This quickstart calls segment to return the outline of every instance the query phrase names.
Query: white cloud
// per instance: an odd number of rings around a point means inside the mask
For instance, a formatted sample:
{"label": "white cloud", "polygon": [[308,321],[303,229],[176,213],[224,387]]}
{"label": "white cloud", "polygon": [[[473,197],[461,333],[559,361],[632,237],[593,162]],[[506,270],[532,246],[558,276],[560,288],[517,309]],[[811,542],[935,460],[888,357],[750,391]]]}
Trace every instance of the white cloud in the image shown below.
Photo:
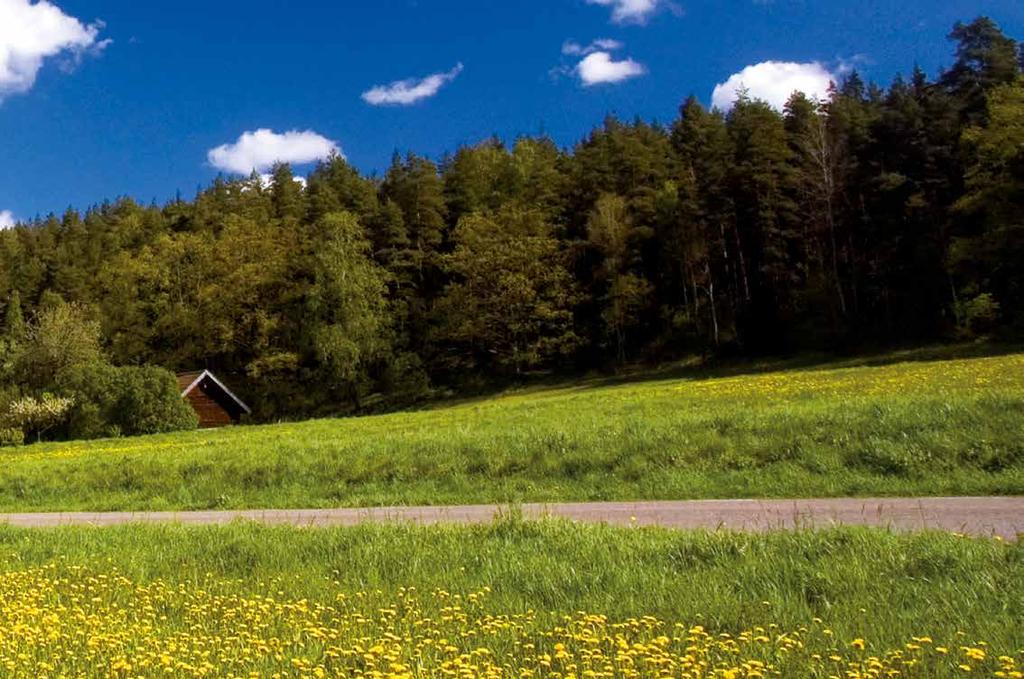
{"label": "white cloud", "polygon": [[294,130],[279,134],[267,129],[260,129],[243,133],[235,143],[222,145],[208,151],[208,162],[218,169],[239,174],[247,174],[255,170],[259,172],[268,169],[278,162],[300,164],[312,162],[329,157],[333,153],[341,153],[338,144],[312,131],[302,131]]}
{"label": "white cloud", "polygon": [[612,21],[621,24],[644,24],[653,13],[663,4],[663,0],[586,0],[588,4],[612,7]]}
{"label": "white cloud", "polygon": [[[260,174],[259,178],[262,188],[267,189],[271,188],[273,185],[273,174]],[[307,186],[307,181],[305,177],[301,176],[293,176],[293,181],[299,184],[304,190]]]}
{"label": "white cloud", "polygon": [[792,94],[798,91],[815,100],[827,98],[830,84],[836,80],[835,76],[819,62],[799,63],[769,61],[749,66],[715,87],[712,96],[712,105],[724,111],[730,110],[741,92],[745,89],[751,98],[765,101],[777,110],[781,111]]}
{"label": "white cloud", "polygon": [[410,105],[419,101],[436,95],[442,87],[455,79],[463,70],[463,64],[459,63],[451,71],[432,74],[422,78],[411,78],[390,83],[386,85],[378,85],[363,93],[361,98],[366,102],[375,106],[388,105]]}
{"label": "white cloud", "polygon": [[619,41],[612,39],[598,39],[593,41],[589,45],[584,46],[574,41],[567,41],[563,44],[562,51],[562,55],[573,56],[583,56],[591,54],[598,51],[611,51],[621,49],[624,45]]}
{"label": "white cloud", "polygon": [[63,55],[70,58],[63,63],[66,68],[72,65],[85,54],[101,52],[111,41],[97,39],[103,26],[102,22],[85,25],[75,18],[64,14],[58,7],[45,0],[34,3],[29,0],[0,0],[0,98],[6,95],[26,92],[31,89],[45,59]]}
{"label": "white cloud", "polygon": [[628,58],[618,61],[614,60],[609,52],[603,51],[596,51],[583,58],[576,67],[575,71],[585,86],[591,86],[600,84],[617,83],[645,74],[646,70],[643,65]]}
{"label": "white cloud", "polygon": [[16,220],[12,212],[8,210],[2,210],[0,213],[0,230],[11,228],[16,224]]}

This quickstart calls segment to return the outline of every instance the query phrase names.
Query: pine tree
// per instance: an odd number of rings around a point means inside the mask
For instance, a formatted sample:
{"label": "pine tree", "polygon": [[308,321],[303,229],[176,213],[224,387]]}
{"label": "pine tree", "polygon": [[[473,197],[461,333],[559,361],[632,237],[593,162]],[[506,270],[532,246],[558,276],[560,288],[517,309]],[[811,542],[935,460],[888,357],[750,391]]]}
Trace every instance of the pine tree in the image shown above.
{"label": "pine tree", "polygon": [[670,240],[676,250],[690,253],[682,293],[685,301],[692,306],[695,320],[707,315],[705,326],[711,328],[712,341],[716,347],[727,337],[735,337],[734,319],[736,310],[749,298],[749,282],[745,258],[735,216],[735,205],[728,181],[732,158],[732,144],[725,121],[719,111],[707,112],[693,95],[681,107],[679,116],[672,126],[671,140],[676,162],[684,233]]}
{"label": "pine tree", "polygon": [[356,169],[343,157],[335,153],[317,166],[307,179],[307,192],[309,207],[308,220],[313,223],[330,212],[348,211],[356,215],[364,225],[368,228],[379,209],[377,187],[374,182],[362,177]]}
{"label": "pine tree", "polygon": [[4,312],[4,320],[2,337],[10,342],[19,342],[23,340],[26,334],[27,327],[24,316],[21,303],[21,297],[18,290],[13,290],[7,302]]}
{"label": "pine tree", "polygon": [[392,201],[401,209],[411,246],[421,260],[421,266],[428,266],[432,254],[438,250],[444,240],[447,210],[444,198],[443,183],[435,165],[427,159],[409,153],[404,161],[396,153],[391,166],[385,176],[382,188],[383,195]]}
{"label": "pine tree", "polygon": [[[740,97],[729,116],[728,126],[733,145],[733,161],[729,182],[734,196],[737,224],[745,266],[749,276],[750,301],[746,310],[748,338],[765,348],[779,348],[789,339],[783,335],[798,310],[794,292],[800,286],[805,265],[800,259],[799,231],[796,207],[793,198],[795,178],[792,163],[792,152],[788,144],[783,118],[766,103]],[[775,328],[773,333],[763,332],[767,328]]]}
{"label": "pine tree", "polygon": [[969,125],[984,124],[986,113],[986,96],[995,87],[1013,82],[1021,72],[1022,68],[1017,42],[1006,36],[992,19],[982,16],[967,24],[958,22],[948,38],[957,43],[956,61],[952,67],[942,75],[941,84],[959,103],[963,123]]}
{"label": "pine tree", "polygon": [[294,227],[306,212],[302,184],[296,180],[290,166],[284,163],[278,163],[273,167],[270,179],[270,193],[275,217],[280,220],[286,227]]}
{"label": "pine tree", "polygon": [[448,216],[452,224],[457,224],[462,216],[474,212],[495,212],[511,199],[516,190],[516,178],[512,158],[500,140],[492,139],[472,147],[462,147],[443,166],[444,195]]}

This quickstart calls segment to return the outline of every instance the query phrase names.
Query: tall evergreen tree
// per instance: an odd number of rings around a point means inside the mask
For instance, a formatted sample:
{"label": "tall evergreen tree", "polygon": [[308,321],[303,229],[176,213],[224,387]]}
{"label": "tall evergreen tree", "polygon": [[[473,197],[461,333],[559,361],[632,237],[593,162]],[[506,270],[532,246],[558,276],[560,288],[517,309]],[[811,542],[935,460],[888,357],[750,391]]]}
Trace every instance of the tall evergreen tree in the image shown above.
{"label": "tall evergreen tree", "polygon": [[806,270],[806,263],[800,259],[799,232],[796,205],[793,199],[795,180],[790,149],[782,117],[766,103],[740,97],[729,116],[728,125],[734,152],[729,182],[734,196],[737,225],[749,277],[750,300],[745,309],[746,330],[751,343],[766,348],[778,348],[786,344],[787,338],[778,333],[752,332],[754,328],[788,329],[797,310],[794,292],[798,289]]}
{"label": "tall evergreen tree", "polygon": [[942,75],[940,82],[955,98],[960,106],[963,120],[966,124],[975,125],[984,122],[986,113],[986,96],[995,87],[1013,82],[1021,72],[1022,67],[1016,41],[1006,36],[992,19],[982,16],[967,24],[958,21],[948,37],[957,43],[956,61],[952,67]]}

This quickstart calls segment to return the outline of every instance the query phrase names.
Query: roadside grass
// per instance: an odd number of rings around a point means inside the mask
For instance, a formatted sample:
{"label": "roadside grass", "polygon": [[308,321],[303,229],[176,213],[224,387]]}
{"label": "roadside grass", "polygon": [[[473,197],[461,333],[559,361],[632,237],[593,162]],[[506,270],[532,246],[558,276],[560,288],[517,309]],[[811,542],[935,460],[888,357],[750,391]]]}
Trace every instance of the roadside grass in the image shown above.
{"label": "roadside grass", "polygon": [[[755,534],[593,526],[557,521],[526,522],[512,517],[484,527],[424,527],[385,525],[309,530],[238,523],[223,527],[139,526],[38,530],[0,528],[0,629],[0,668],[7,663],[8,676],[37,676],[40,661],[75,675],[243,676],[254,670],[261,676],[314,676],[317,665],[336,677],[381,670],[402,676],[389,663],[420,670],[404,676],[440,676],[442,664],[463,656],[480,671],[487,661],[552,677],[572,673],[555,661],[559,643],[580,674],[588,662],[616,666],[611,676],[656,676],[658,657],[676,661],[676,676],[694,644],[718,672],[700,676],[757,676],[756,663],[732,675],[723,672],[748,660],[786,669],[772,676],[845,676],[851,662],[867,672],[870,656],[910,677],[958,676],[960,663],[987,674],[1024,663],[1024,544],[935,533],[905,534],[854,528]],[[204,661],[214,665],[205,675],[188,673]],[[627,662],[619,656],[621,639],[635,656]],[[133,666],[135,671],[108,671],[117,661]],[[606,651],[598,663],[592,652]]]}
{"label": "roadside grass", "polygon": [[33,511],[320,507],[748,497],[979,495],[1024,495],[1024,353],[932,360],[934,354],[902,354],[826,364],[755,364],[645,379],[593,380],[526,390],[412,412],[138,438],[36,445],[1,452],[0,511]]}

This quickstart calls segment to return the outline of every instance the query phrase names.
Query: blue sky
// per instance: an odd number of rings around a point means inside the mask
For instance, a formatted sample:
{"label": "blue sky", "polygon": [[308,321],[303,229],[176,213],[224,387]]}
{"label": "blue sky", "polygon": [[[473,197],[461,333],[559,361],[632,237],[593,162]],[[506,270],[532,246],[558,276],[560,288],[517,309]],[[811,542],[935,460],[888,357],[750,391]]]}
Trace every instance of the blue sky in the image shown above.
{"label": "blue sky", "polygon": [[[917,63],[933,74],[953,58],[945,37],[954,21],[988,13],[1012,36],[1024,39],[1024,4],[1018,0],[865,0],[847,2],[798,0],[380,0],[373,2],[186,0],[166,4],[129,0],[56,0],[47,10],[55,35],[30,36],[10,26],[41,11],[37,0],[0,0],[0,210],[22,219],[127,195],[144,202],[192,195],[221,171],[210,162],[210,150],[229,144],[217,157],[223,167],[240,167],[279,154],[293,158],[316,156],[334,144],[365,173],[384,170],[394,150],[413,150],[434,157],[494,134],[510,140],[519,134],[548,133],[561,145],[571,145],[612,111],[620,116],[671,121],[680,102],[692,92],[709,104],[717,84],[753,81],[769,95],[788,82],[813,82],[817,72],[837,74],[852,63],[868,77],[884,83]],[[397,80],[434,78],[393,87]],[[277,137],[292,130],[311,134]]]}

